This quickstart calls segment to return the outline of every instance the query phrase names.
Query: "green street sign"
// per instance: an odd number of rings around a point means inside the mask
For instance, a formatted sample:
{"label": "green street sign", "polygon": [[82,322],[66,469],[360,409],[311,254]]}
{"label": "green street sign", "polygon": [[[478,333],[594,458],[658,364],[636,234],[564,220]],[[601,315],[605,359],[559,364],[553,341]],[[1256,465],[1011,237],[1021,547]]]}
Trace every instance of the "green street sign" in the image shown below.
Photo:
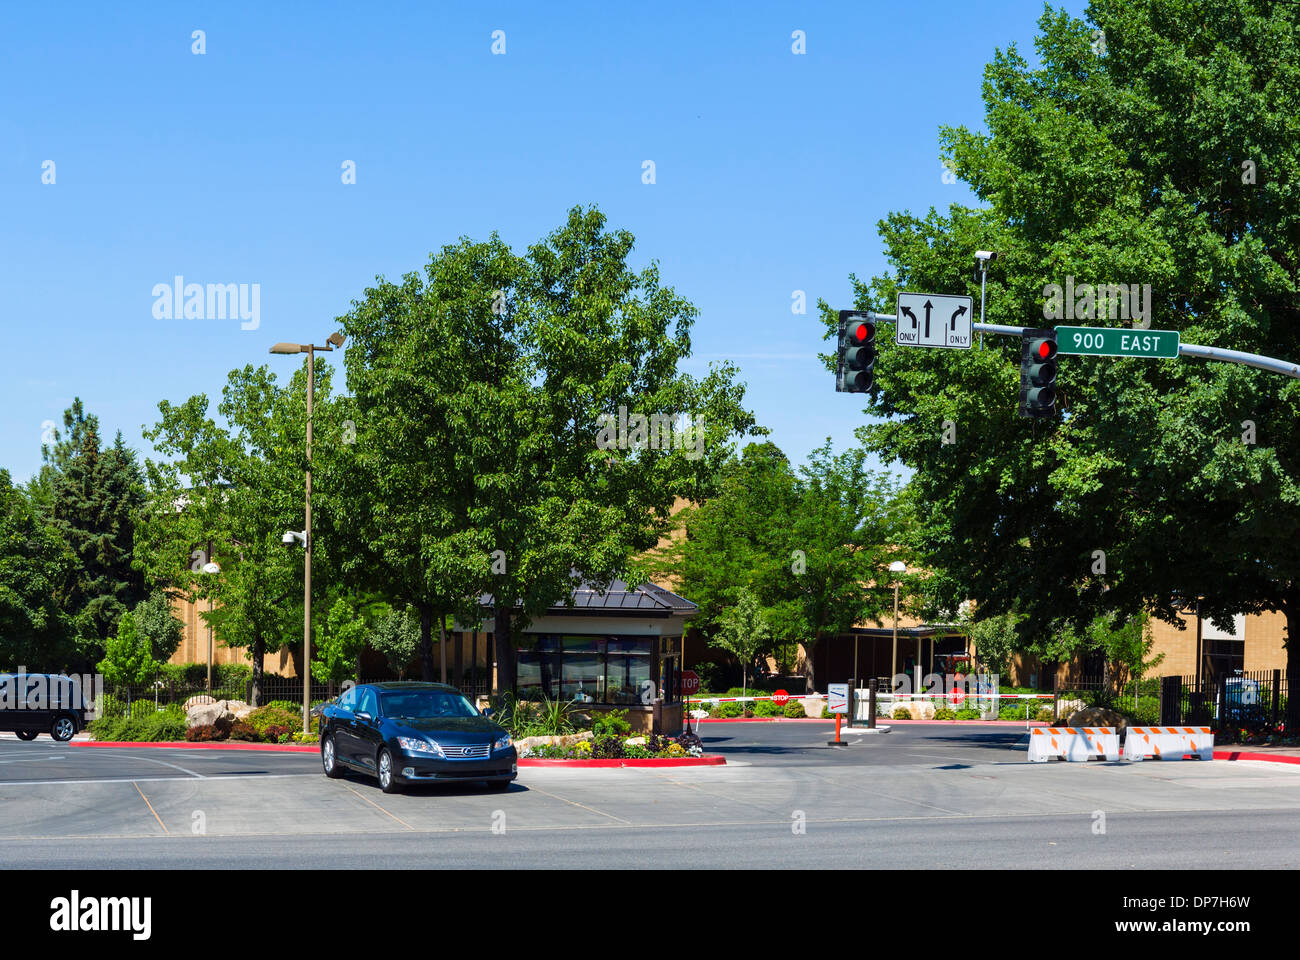
{"label": "green street sign", "polygon": [[1135,328],[1100,328],[1060,326],[1056,328],[1058,353],[1100,356],[1139,357],[1175,359],[1179,356],[1180,335],[1178,331],[1155,330]]}

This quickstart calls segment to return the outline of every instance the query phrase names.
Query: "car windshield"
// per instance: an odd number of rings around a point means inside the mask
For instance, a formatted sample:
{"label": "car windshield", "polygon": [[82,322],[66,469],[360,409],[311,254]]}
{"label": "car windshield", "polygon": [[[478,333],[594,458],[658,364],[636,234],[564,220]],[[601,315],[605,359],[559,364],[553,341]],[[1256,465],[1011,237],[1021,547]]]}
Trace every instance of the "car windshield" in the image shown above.
{"label": "car windshield", "polygon": [[388,691],[381,695],[382,715],[390,717],[413,718],[472,717],[479,715],[477,710],[459,693],[435,690]]}

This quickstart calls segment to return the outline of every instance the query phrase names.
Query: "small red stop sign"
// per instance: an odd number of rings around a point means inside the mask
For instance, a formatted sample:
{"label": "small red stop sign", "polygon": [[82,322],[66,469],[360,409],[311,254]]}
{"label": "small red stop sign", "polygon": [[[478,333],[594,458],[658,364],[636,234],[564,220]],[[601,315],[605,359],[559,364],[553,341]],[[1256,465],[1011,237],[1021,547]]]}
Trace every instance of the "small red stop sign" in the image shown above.
{"label": "small red stop sign", "polygon": [[788,693],[782,689],[774,692],[772,699],[775,704],[783,706],[788,702],[790,698]]}

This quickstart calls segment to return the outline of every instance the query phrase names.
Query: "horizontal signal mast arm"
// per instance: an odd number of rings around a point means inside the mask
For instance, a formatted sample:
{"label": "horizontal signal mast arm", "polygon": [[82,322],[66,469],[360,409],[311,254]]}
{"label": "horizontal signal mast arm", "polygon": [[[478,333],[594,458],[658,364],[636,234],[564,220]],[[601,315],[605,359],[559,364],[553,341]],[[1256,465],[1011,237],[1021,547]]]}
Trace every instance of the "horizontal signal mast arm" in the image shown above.
{"label": "horizontal signal mast arm", "polygon": [[[1223,348],[1181,343],[1178,348],[1180,356],[1236,363],[1300,379],[1300,364],[1276,358]],[[973,323],[973,331],[1020,337],[1028,328],[1016,326],[981,323]],[[897,318],[891,315],[865,311],[876,323],[895,323]]]}

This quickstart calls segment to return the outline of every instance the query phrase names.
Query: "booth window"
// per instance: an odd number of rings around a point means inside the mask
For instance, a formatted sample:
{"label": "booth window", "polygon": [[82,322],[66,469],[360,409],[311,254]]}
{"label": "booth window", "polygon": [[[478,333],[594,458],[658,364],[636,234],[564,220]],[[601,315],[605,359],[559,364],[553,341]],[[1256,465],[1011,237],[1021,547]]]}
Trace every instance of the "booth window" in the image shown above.
{"label": "booth window", "polygon": [[521,642],[518,655],[517,694],[521,700],[539,701],[543,698],[614,704],[640,704],[641,683],[652,679],[652,657],[654,638],[580,635],[528,635]]}

